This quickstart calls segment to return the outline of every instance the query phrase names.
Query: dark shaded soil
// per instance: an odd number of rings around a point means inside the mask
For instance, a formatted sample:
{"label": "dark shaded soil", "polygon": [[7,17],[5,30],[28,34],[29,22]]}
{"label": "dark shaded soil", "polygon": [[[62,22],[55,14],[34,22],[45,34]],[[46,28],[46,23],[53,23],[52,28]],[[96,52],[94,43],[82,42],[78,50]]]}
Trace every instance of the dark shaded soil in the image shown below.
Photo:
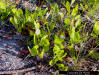
{"label": "dark shaded soil", "polygon": [[[14,26],[10,27],[9,24],[7,28],[6,27],[7,25],[3,24],[3,28],[2,26],[2,22],[1,24],[0,27],[1,25],[0,36],[0,71],[9,70],[14,70],[22,68],[24,68],[24,66],[25,66],[31,63],[33,64],[33,61],[31,61],[33,59],[29,60],[27,60],[27,64],[25,60],[24,62],[22,58],[19,58],[20,55],[19,54],[20,51],[24,50],[25,44],[22,44],[24,43],[20,40],[22,40],[22,36],[18,34],[17,33],[14,29],[13,30],[10,28],[14,28],[12,27]],[[32,62],[28,63],[28,61],[30,61]],[[10,34],[13,33],[15,34]],[[12,31],[14,32],[11,32]],[[19,42],[20,41],[22,42]]]}

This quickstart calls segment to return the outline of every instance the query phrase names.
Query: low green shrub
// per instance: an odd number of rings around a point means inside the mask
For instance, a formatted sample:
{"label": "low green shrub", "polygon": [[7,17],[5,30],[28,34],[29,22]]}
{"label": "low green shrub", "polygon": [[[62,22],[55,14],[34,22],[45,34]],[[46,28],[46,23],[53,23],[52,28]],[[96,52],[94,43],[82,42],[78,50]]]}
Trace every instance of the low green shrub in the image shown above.
{"label": "low green shrub", "polygon": [[5,20],[8,16],[12,15],[11,9],[12,10],[15,6],[16,5],[11,6],[12,3],[10,3],[8,4],[6,0],[2,0],[4,1],[0,1],[0,21],[1,21]]}
{"label": "low green shrub", "polygon": [[[36,56],[37,55],[41,58],[45,57],[44,56],[44,53],[49,53],[49,55],[52,55],[52,59],[49,61],[49,65],[53,66],[56,65],[61,69],[59,70],[67,71],[68,69],[68,67],[66,63],[67,62],[62,59],[69,57],[73,58],[73,61],[75,62],[71,63],[75,66],[77,66],[77,63],[81,61],[78,60],[80,60],[79,58],[81,54],[84,50],[86,42],[89,41],[89,37],[94,38],[94,39],[98,38],[99,34],[99,23],[97,22],[93,25],[93,29],[91,35],[90,33],[85,31],[86,23],[81,23],[83,22],[81,18],[81,14],[79,14],[79,10],[80,6],[83,11],[87,10],[88,6],[86,3],[84,7],[83,4],[75,4],[75,5],[72,9],[71,7],[74,3],[75,1],[76,0],[72,0],[71,4],[69,1],[67,1],[62,3],[65,9],[64,12],[59,9],[59,7],[56,3],[50,4],[50,8],[48,11],[48,8],[41,10],[41,8],[36,8],[36,10],[32,13],[30,13],[26,8],[25,11],[25,15],[21,9],[16,9],[15,6],[7,7],[6,3],[0,2],[0,20],[4,20],[7,16],[11,14],[12,16],[11,18],[10,16],[10,21],[15,27],[18,31],[20,33],[22,33],[22,29],[24,29],[28,30],[29,34],[28,36],[33,38],[28,40],[30,41],[27,41],[27,44],[30,52],[32,56]],[[99,54],[94,55],[94,50],[91,50],[88,55],[94,57],[94,58],[98,58],[99,56]],[[50,46],[52,46],[51,43],[55,44],[54,45],[53,47],[50,48]],[[54,32],[56,27],[57,31],[58,32]],[[32,47],[29,46],[32,44]],[[51,51],[52,51],[52,53],[48,52]],[[62,23],[59,23],[60,22]]]}

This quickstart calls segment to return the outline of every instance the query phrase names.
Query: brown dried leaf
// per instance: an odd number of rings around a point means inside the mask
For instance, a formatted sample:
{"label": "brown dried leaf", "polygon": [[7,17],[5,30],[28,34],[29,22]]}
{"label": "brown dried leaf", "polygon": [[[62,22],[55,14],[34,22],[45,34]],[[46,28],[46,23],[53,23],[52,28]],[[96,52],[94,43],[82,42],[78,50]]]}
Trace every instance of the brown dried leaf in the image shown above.
{"label": "brown dried leaf", "polygon": [[2,36],[3,38],[8,39],[8,34],[6,34]]}
{"label": "brown dried leaf", "polygon": [[65,61],[70,62],[74,62],[73,59],[74,58],[66,57],[68,58],[63,58]]}

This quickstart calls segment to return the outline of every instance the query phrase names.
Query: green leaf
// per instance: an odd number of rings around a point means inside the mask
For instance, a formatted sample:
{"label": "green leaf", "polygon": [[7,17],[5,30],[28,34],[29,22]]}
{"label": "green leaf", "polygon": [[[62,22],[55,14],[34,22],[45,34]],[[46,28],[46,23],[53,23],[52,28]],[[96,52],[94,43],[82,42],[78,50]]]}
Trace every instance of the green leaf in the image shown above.
{"label": "green leaf", "polygon": [[75,28],[73,27],[70,33],[71,42],[72,41],[73,41],[77,43],[80,41],[80,34],[77,32],[75,32]]}
{"label": "green leaf", "polygon": [[33,38],[35,46],[37,44],[36,35],[34,33],[34,38]]}
{"label": "green leaf", "polygon": [[98,60],[99,56],[99,53],[95,54],[92,55],[93,58],[97,58]]}
{"label": "green leaf", "polygon": [[73,27],[70,32],[70,37],[74,42],[75,38],[75,27]]}
{"label": "green leaf", "polygon": [[39,46],[37,45],[35,45],[31,50],[29,47],[29,50],[32,56],[34,56],[38,54],[38,50]]}
{"label": "green leaf", "polygon": [[44,47],[43,48],[44,52],[48,52],[49,51],[49,47],[50,43],[48,39],[46,38],[49,36],[44,34],[42,38],[41,37],[40,46]]}
{"label": "green leaf", "polygon": [[55,37],[54,44],[58,44],[58,45],[62,43],[61,38],[60,40],[56,34]]}
{"label": "green leaf", "polygon": [[31,17],[32,16],[28,16],[26,19],[26,22],[32,22],[33,21]]}
{"label": "green leaf", "polygon": [[76,28],[81,25],[81,19],[78,19],[75,24],[75,28]]}
{"label": "green leaf", "polygon": [[77,15],[78,11],[78,3],[72,11],[71,16],[74,17]]}
{"label": "green leaf", "polygon": [[40,54],[39,53],[40,58],[43,58],[44,50],[42,50]]}
{"label": "green leaf", "polygon": [[49,40],[46,38],[49,36],[46,35],[42,37],[40,43],[41,46],[48,46],[49,44]]}
{"label": "green leaf", "polygon": [[55,35],[54,44],[58,46],[59,46],[60,49],[63,49],[64,47],[63,43],[65,38],[65,34],[63,33],[62,32],[59,38],[58,35]]}
{"label": "green leaf", "polygon": [[75,20],[78,20],[80,17],[80,15],[77,15],[75,18]]}
{"label": "green leaf", "polygon": [[14,15],[14,21],[15,25],[19,25],[17,24],[19,23],[16,17]]}
{"label": "green leaf", "polygon": [[61,53],[56,55],[55,55],[53,59],[48,63],[52,66],[58,62],[56,61],[62,61],[62,58],[66,56],[66,54],[62,55],[64,54],[61,54],[63,52],[59,52]]}
{"label": "green leaf", "polygon": [[70,23],[70,18],[66,18],[64,21],[64,22],[66,26],[67,28]]}
{"label": "green leaf", "polygon": [[58,62],[56,61],[63,61],[63,58],[68,54],[63,52],[65,51],[63,50],[61,50],[59,46],[55,44],[54,48],[53,49],[54,54],[53,59],[48,63],[52,66]]}
{"label": "green leaf", "polygon": [[87,2],[87,0],[82,0],[84,3],[85,5]]}
{"label": "green leaf", "polygon": [[48,9],[47,7],[45,10],[42,10],[42,15],[43,17],[46,13]]}
{"label": "green leaf", "polygon": [[13,25],[14,24],[13,17],[10,17],[10,21]]}
{"label": "green leaf", "polygon": [[38,14],[36,15],[40,17],[40,19],[43,19],[45,14],[46,14],[46,13],[48,9],[47,7],[45,10],[41,10],[41,8],[40,8],[37,10]]}
{"label": "green leaf", "polygon": [[64,71],[68,71],[68,66],[65,66],[63,70]]}
{"label": "green leaf", "polygon": [[2,1],[0,3],[0,9],[1,9],[5,10],[6,8],[6,7]]}
{"label": "green leaf", "polygon": [[74,48],[73,50],[73,46],[70,51],[70,56],[75,60],[76,59],[75,54],[76,54]]}
{"label": "green leaf", "polygon": [[88,3],[95,3],[96,0],[88,0]]}
{"label": "green leaf", "polygon": [[10,17],[10,21],[14,26],[15,24],[15,22],[13,17]]}
{"label": "green leaf", "polygon": [[59,46],[55,45],[53,49],[54,55],[56,55],[60,50]]}
{"label": "green leaf", "polygon": [[44,46],[44,48],[43,46],[44,52],[48,52],[49,50],[49,46]]}
{"label": "green leaf", "polygon": [[91,50],[88,55],[88,56],[92,56],[94,58],[99,58],[99,53],[95,54],[94,51],[95,50]]}
{"label": "green leaf", "polygon": [[89,8],[88,7],[88,4],[85,4],[85,9]]}
{"label": "green leaf", "polygon": [[23,16],[23,11],[20,9],[18,9],[17,12],[20,16]]}
{"label": "green leaf", "polygon": [[70,4],[67,0],[66,4],[66,8],[68,13],[70,13]]}
{"label": "green leaf", "polygon": [[56,22],[54,21],[51,22],[50,30],[53,30],[56,24]]}
{"label": "green leaf", "polygon": [[63,39],[64,41],[65,37],[65,33],[64,32],[60,34],[60,39]]}
{"label": "green leaf", "polygon": [[80,36],[79,32],[76,32],[75,35],[76,37],[75,42],[78,41],[76,42],[80,41]]}
{"label": "green leaf", "polygon": [[58,46],[62,49],[64,49],[64,45],[62,44],[61,44]]}
{"label": "green leaf", "polygon": [[56,62],[53,61],[55,60],[51,60],[49,63],[50,66],[53,66]]}
{"label": "green leaf", "polygon": [[25,19],[28,20],[29,15],[30,17],[30,12],[26,9],[25,10]]}
{"label": "green leaf", "polygon": [[44,45],[45,46],[49,46],[49,44],[50,44],[48,39],[43,40],[46,41]]}
{"label": "green leaf", "polygon": [[35,28],[38,29],[40,28],[40,24],[36,21],[34,21]]}
{"label": "green leaf", "polygon": [[58,13],[59,9],[58,11],[58,5],[56,4],[51,4],[52,12],[54,13]]}
{"label": "green leaf", "polygon": [[85,11],[85,9],[82,3],[80,3],[80,5],[83,11]]}
{"label": "green leaf", "polygon": [[4,0],[4,3],[7,3],[8,0]]}
{"label": "green leaf", "polygon": [[12,11],[14,14],[18,11],[14,8],[13,7]]}
{"label": "green leaf", "polygon": [[96,35],[99,35],[99,25],[97,21],[94,25],[93,30]]}
{"label": "green leaf", "polygon": [[58,67],[63,68],[64,68],[64,64],[56,64]]}
{"label": "green leaf", "polygon": [[96,34],[92,32],[91,35],[94,39],[95,38],[98,36]]}
{"label": "green leaf", "polygon": [[99,39],[96,39],[96,44],[99,45]]}
{"label": "green leaf", "polygon": [[92,55],[94,52],[94,50],[91,50],[88,55]]}
{"label": "green leaf", "polygon": [[72,5],[73,3],[74,5],[75,0],[71,0],[71,7]]}
{"label": "green leaf", "polygon": [[33,36],[34,34],[34,32],[32,30],[28,31],[30,32],[30,36]]}

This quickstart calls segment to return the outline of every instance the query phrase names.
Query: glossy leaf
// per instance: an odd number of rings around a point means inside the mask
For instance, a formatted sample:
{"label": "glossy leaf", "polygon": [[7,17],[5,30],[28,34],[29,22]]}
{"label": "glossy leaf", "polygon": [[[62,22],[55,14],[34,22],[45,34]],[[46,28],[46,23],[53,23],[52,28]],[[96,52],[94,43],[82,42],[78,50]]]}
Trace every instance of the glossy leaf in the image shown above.
{"label": "glossy leaf", "polygon": [[38,50],[39,46],[37,45],[35,45],[31,50],[29,47],[29,50],[32,56],[33,56],[37,55],[39,51]]}
{"label": "glossy leaf", "polygon": [[10,17],[10,21],[13,25],[14,23],[15,25],[13,17]]}
{"label": "glossy leaf", "polygon": [[12,11],[14,14],[18,11],[14,8],[13,7]]}
{"label": "glossy leaf", "polygon": [[77,15],[78,11],[78,5],[76,5],[74,9],[72,11],[71,16],[74,17]]}
{"label": "glossy leaf", "polygon": [[80,19],[80,15],[78,15],[75,17],[75,21],[76,20]]}
{"label": "glossy leaf", "polygon": [[64,50],[60,50],[62,51],[58,51],[51,61],[48,63],[52,66],[58,62],[56,61],[63,61],[63,59],[67,54],[66,52],[64,55]]}
{"label": "glossy leaf", "polygon": [[16,17],[14,15],[14,18],[13,18],[16,25],[19,23]]}
{"label": "glossy leaf", "polygon": [[58,53],[61,49],[60,50],[59,46],[55,45],[53,49],[54,55]]}
{"label": "glossy leaf", "polygon": [[88,55],[94,57],[92,58],[97,58],[98,60],[99,56],[99,53],[96,53],[95,55],[94,50],[91,50]]}
{"label": "glossy leaf", "polygon": [[66,26],[67,28],[70,23],[70,19],[68,18],[67,17],[64,21],[64,22]]}
{"label": "glossy leaf", "polygon": [[40,58],[43,58],[44,51],[42,50],[40,54],[39,53]]}
{"label": "glossy leaf", "polygon": [[2,10],[6,9],[6,7],[2,1],[0,3],[0,9],[4,9]]}
{"label": "glossy leaf", "polygon": [[92,55],[94,52],[94,50],[91,50],[88,55]]}
{"label": "glossy leaf", "polygon": [[32,30],[28,31],[30,32],[30,36],[33,36],[34,34],[34,32]]}
{"label": "glossy leaf", "polygon": [[96,35],[99,35],[99,25],[97,21],[94,25],[93,30]]}
{"label": "glossy leaf", "polygon": [[83,11],[85,11],[85,9],[82,3],[80,3],[80,5]]}
{"label": "glossy leaf", "polygon": [[64,64],[56,64],[58,67],[63,68],[64,68]]}
{"label": "glossy leaf", "polygon": [[61,44],[62,43],[61,39],[57,38],[54,40],[55,45],[56,44]]}
{"label": "glossy leaf", "polygon": [[46,38],[49,36],[46,35],[44,36],[43,36],[40,42],[40,46],[44,47],[43,48],[43,51],[46,52],[50,51],[49,50],[49,46],[50,44],[48,39]]}
{"label": "glossy leaf", "polygon": [[76,28],[81,25],[81,19],[78,19],[75,24],[75,28]]}
{"label": "glossy leaf", "polygon": [[68,13],[70,13],[70,4],[67,0],[66,4],[66,8]]}
{"label": "glossy leaf", "polygon": [[44,46],[44,48],[43,46],[44,52],[48,52],[49,50],[49,46]]}
{"label": "glossy leaf", "polygon": [[56,13],[60,10],[58,10],[58,5],[56,4],[51,4],[51,8],[53,13]]}
{"label": "glossy leaf", "polygon": [[49,63],[50,66],[53,66],[56,62],[53,61],[55,60],[51,60]]}
{"label": "glossy leaf", "polygon": [[72,41],[76,42],[76,43],[80,41],[80,34],[77,32],[75,32],[75,28],[72,28],[71,32],[70,33],[70,37]]}

